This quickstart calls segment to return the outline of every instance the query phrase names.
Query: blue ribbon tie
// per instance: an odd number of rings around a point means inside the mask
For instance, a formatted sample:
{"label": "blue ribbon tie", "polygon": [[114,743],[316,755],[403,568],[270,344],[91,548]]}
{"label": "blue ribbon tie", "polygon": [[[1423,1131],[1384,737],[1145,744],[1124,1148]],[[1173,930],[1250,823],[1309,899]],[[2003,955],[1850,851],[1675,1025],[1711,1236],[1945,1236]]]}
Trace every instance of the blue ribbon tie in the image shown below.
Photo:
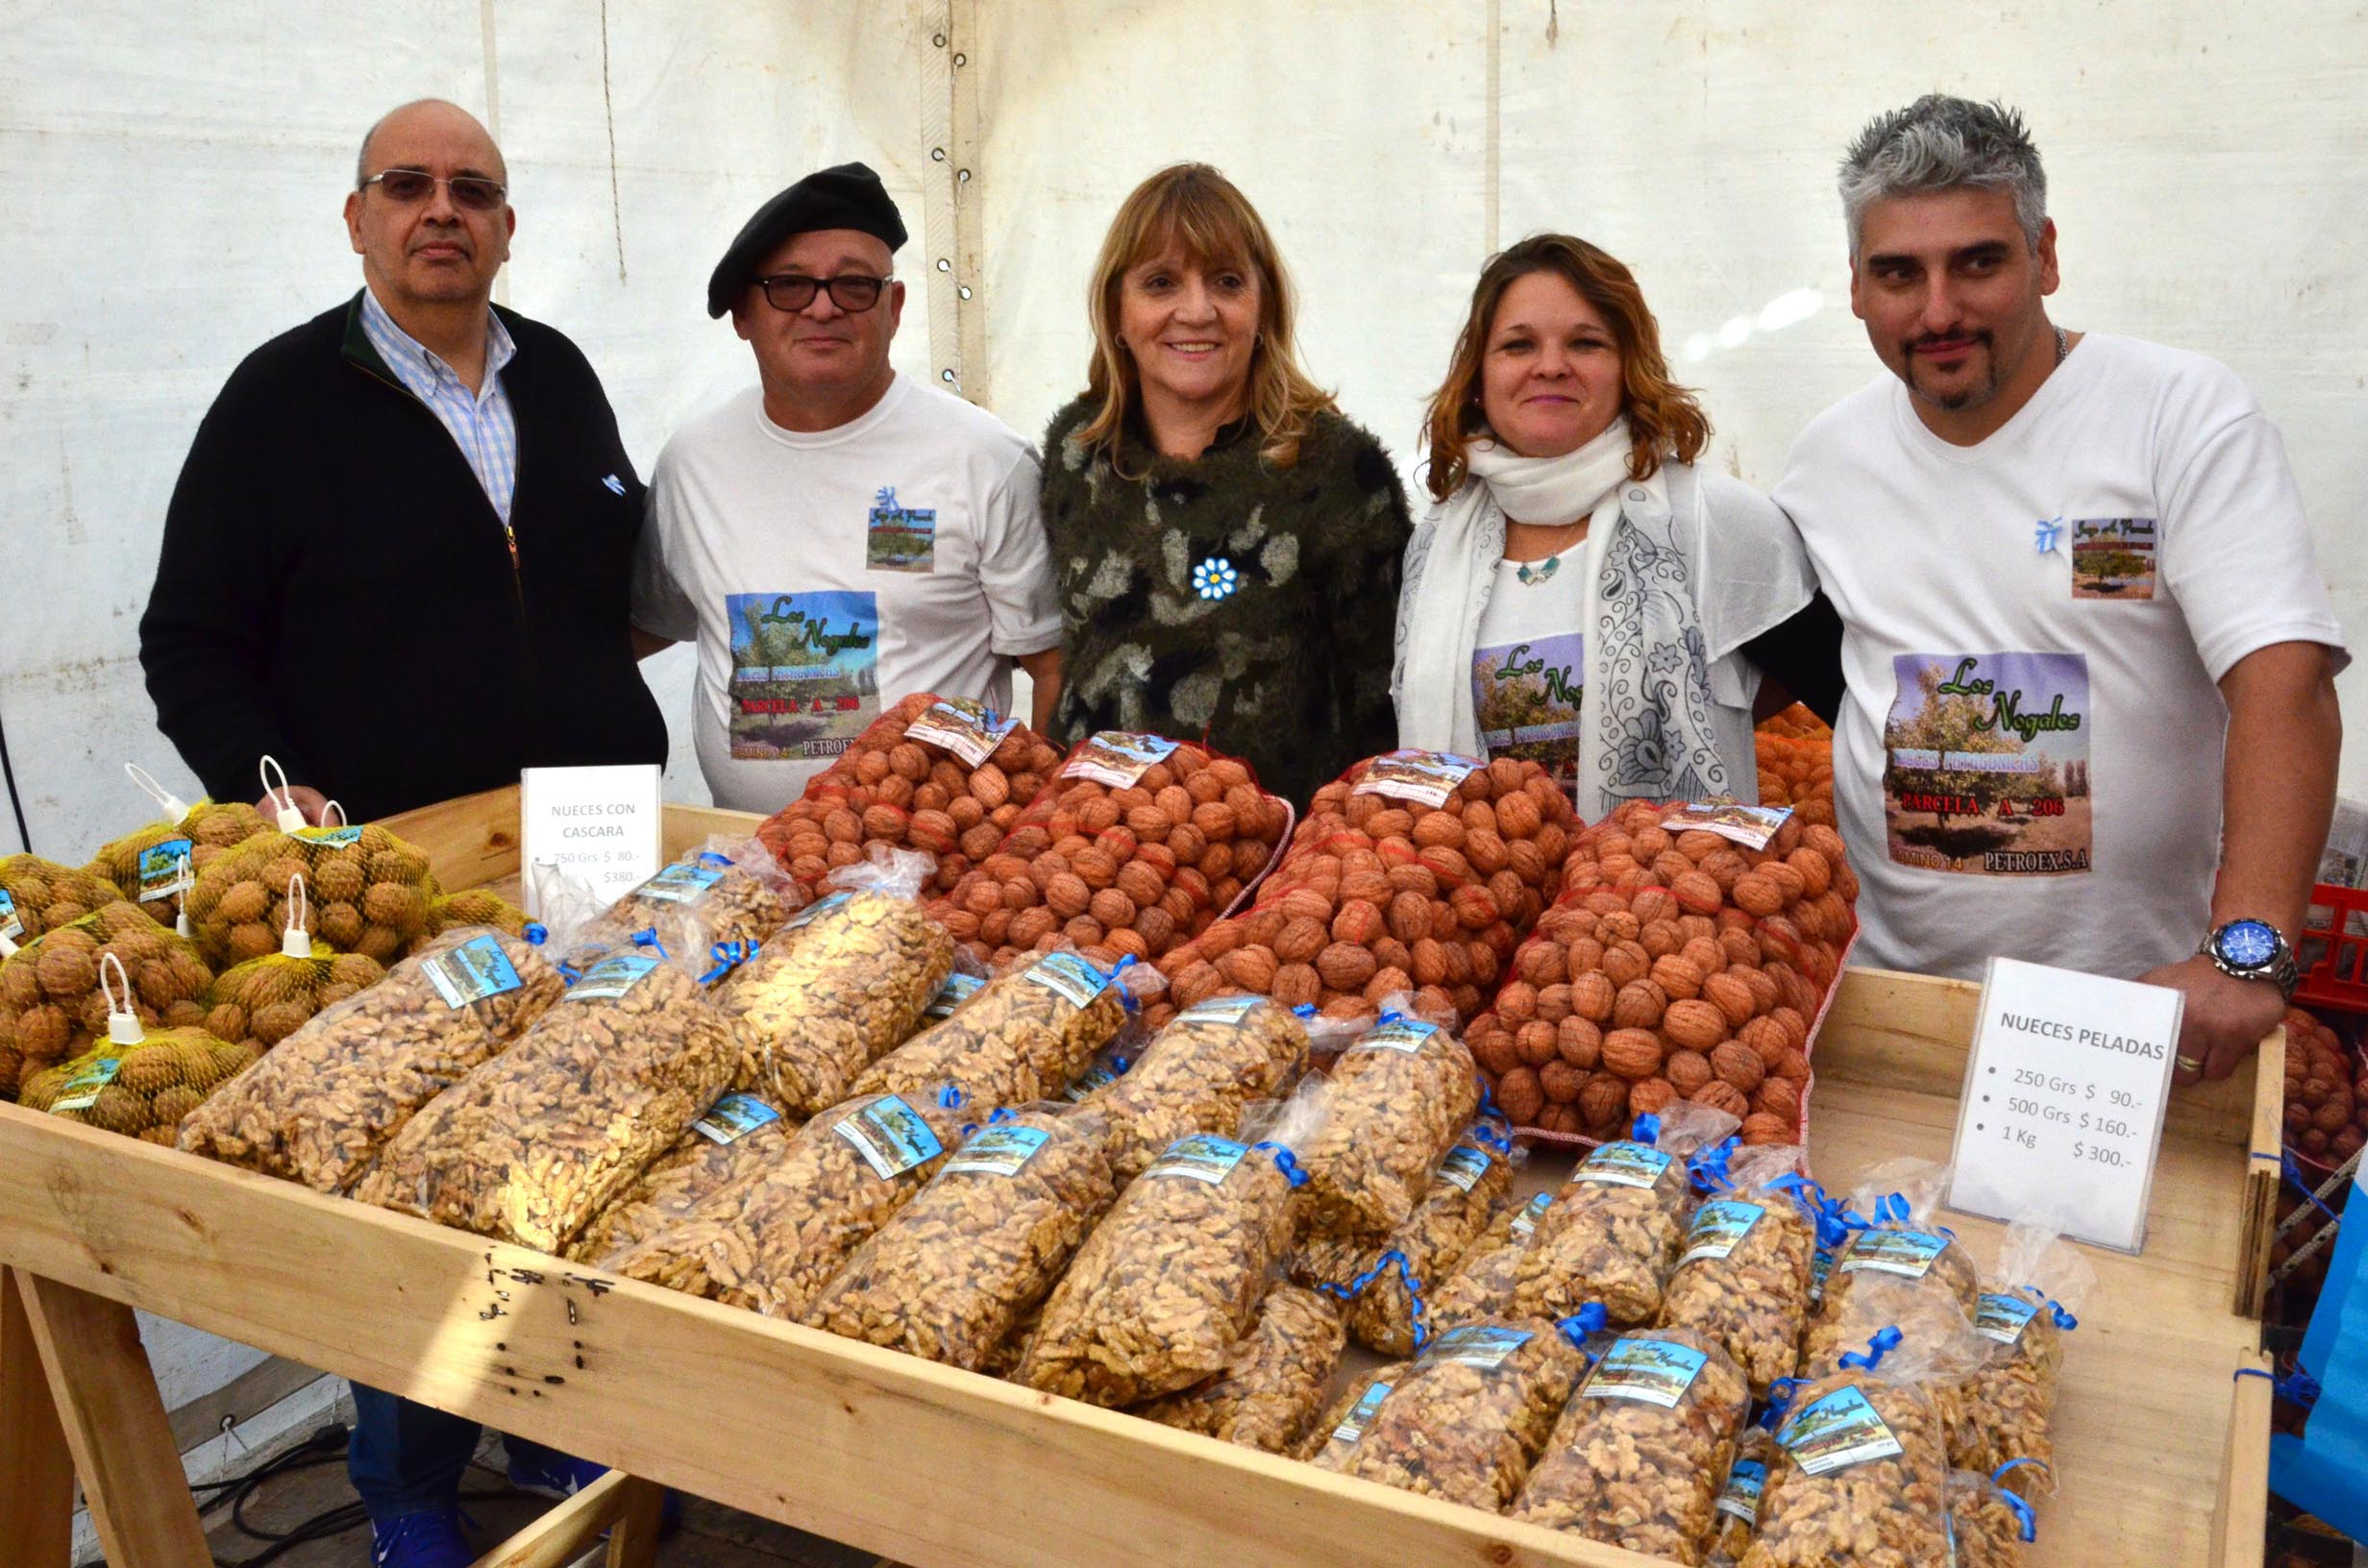
{"label": "blue ribbon tie", "polygon": [[1878,1368],[1882,1360],[1902,1342],[1904,1335],[1896,1326],[1888,1326],[1879,1332],[1868,1340],[1869,1350],[1864,1353],[1853,1352],[1845,1353],[1838,1358],[1839,1364],[1846,1368],[1857,1368],[1872,1371]]}

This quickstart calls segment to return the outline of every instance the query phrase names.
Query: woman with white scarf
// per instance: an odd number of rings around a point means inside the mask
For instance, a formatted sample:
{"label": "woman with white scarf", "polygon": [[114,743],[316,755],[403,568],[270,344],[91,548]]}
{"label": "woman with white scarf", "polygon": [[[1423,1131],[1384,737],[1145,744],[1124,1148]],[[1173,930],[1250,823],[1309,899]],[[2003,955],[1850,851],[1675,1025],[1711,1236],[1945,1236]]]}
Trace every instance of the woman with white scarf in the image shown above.
{"label": "woman with white scarf", "polygon": [[1492,257],[1480,277],[1447,378],[1432,401],[1427,427],[1429,508],[1407,548],[1392,675],[1402,747],[1484,758],[1535,757],[1556,773],[1591,822],[1626,799],[1758,798],[1752,727],[1763,670],[1772,665],[1793,692],[1830,718],[1840,693],[1839,632],[1790,522],[1765,497],[1731,477],[1694,467],[1711,431],[1694,396],[1671,381],[1654,320],[1629,269],[1586,240],[1543,233]]}

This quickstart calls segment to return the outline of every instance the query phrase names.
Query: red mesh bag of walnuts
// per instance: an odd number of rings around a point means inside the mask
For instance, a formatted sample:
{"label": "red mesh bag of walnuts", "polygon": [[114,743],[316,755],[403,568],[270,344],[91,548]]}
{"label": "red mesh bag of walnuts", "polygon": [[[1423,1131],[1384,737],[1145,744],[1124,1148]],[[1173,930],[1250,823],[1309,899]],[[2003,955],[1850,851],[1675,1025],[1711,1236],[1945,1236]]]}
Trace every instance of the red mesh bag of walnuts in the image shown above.
{"label": "red mesh bag of walnuts", "polygon": [[1581,834],[1564,868],[1561,896],[1516,953],[1488,1011],[1473,1020],[1466,1038],[1500,1107],[1524,1131],[1591,1139],[1616,1136],[1637,1116],[1689,1099],[1739,1117],[1746,1143],[1803,1142],[1813,1031],[1856,929],[1856,881],[1833,828],[1722,803],[1630,802]]}
{"label": "red mesh bag of walnuts", "polygon": [[1103,731],[1081,743],[1063,760],[999,844],[929,908],[977,960],[995,967],[1068,943],[1105,968],[1126,957],[1152,960],[1201,932],[1263,873],[1293,820],[1290,805],[1261,789],[1248,764],[1195,744],[1130,732]]}
{"label": "red mesh bag of walnuts", "polygon": [[1575,821],[1569,800],[1537,763],[1506,759],[1485,764],[1447,754],[1401,750],[1360,762],[1317,793],[1285,855],[1246,914],[1222,919],[1160,962],[1174,1005],[1187,1006],[1224,991],[1266,994],[1292,1006],[1314,1004],[1330,1017],[1370,1019],[1388,995],[1412,992],[1418,1013],[1468,1019],[1485,1005],[1522,937],[1555,896]]}
{"label": "red mesh bag of walnuts", "polygon": [[924,850],[937,857],[937,869],[925,891],[949,892],[975,863],[994,853],[1008,829],[1060,762],[1059,749],[1035,731],[974,701],[918,693],[896,703],[876,720],[830,767],[808,781],[800,797],[762,823],[755,834],[810,898],[831,870],[862,862],[873,845]]}

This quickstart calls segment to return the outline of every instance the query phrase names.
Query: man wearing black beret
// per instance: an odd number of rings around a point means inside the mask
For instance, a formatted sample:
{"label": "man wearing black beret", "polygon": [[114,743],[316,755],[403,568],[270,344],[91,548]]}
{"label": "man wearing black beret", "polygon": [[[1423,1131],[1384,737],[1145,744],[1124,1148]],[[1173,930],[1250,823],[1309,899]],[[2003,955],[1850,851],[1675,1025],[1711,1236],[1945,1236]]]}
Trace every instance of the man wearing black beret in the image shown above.
{"label": "man wearing black beret", "polygon": [[752,348],[759,384],[680,429],[658,457],[635,566],[632,617],[640,651],[695,640],[700,652],[693,729],[702,768],[718,806],[770,812],[783,805],[879,716],[884,701],[925,691],[1007,709],[1013,662],[1030,673],[1036,723],[1046,723],[1058,690],[1060,620],[1038,505],[1039,465],[1022,438],[996,417],[935,386],[896,376],[889,355],[906,294],[891,264],[907,230],[876,174],[859,162],[812,173],[767,202],[742,229],[710,277],[706,306]]}

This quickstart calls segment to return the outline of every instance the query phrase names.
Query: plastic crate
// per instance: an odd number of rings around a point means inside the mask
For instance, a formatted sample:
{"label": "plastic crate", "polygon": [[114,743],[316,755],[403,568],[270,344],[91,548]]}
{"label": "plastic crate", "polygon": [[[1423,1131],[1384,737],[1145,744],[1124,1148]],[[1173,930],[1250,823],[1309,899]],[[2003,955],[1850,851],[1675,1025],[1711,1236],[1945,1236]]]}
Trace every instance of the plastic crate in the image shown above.
{"label": "plastic crate", "polygon": [[2306,965],[2294,999],[2298,1004],[2368,1015],[2368,891],[2318,883],[2313,889],[2300,956]]}

